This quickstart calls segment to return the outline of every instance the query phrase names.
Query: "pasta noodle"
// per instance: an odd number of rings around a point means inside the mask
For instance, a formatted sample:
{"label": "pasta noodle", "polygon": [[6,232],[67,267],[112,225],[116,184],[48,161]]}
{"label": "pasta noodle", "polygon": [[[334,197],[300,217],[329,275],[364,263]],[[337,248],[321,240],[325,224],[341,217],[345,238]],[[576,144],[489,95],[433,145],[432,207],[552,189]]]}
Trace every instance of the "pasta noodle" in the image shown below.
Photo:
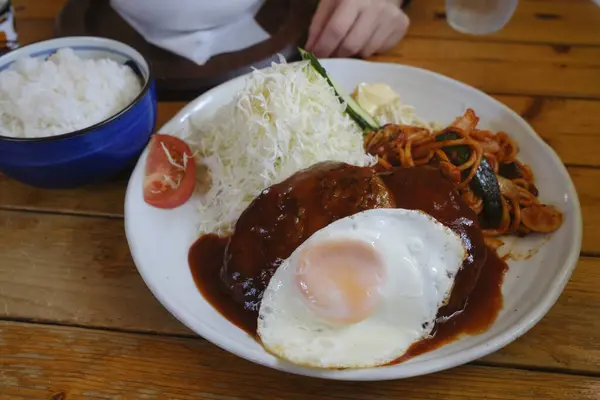
{"label": "pasta noodle", "polygon": [[448,127],[439,131],[432,131],[424,127],[390,124],[366,135],[364,142],[366,151],[378,157],[378,167],[384,169],[395,167],[408,168],[423,165],[437,166],[449,178],[454,181],[461,196],[480,217],[485,222],[485,205],[483,199],[474,192],[471,183],[475,178],[483,160],[487,161],[496,176],[501,197],[501,217],[498,226],[488,226],[484,223],[484,234],[488,236],[498,236],[508,234],[523,236],[533,232],[551,232],[559,228],[562,223],[562,214],[555,207],[542,204],[538,198],[538,193],[530,167],[517,160],[519,148],[506,132],[494,133],[490,131],[477,129],[478,119],[473,110],[468,109],[463,116],[459,117]]}

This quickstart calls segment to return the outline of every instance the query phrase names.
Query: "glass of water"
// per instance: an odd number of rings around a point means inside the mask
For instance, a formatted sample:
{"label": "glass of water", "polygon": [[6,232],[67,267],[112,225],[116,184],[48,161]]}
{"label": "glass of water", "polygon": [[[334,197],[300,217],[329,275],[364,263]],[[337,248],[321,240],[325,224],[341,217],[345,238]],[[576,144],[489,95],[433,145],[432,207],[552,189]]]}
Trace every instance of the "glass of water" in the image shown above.
{"label": "glass of water", "polygon": [[499,31],[511,18],[518,4],[518,0],[446,0],[446,15],[448,24],[456,30],[463,33],[480,35],[493,33]]}

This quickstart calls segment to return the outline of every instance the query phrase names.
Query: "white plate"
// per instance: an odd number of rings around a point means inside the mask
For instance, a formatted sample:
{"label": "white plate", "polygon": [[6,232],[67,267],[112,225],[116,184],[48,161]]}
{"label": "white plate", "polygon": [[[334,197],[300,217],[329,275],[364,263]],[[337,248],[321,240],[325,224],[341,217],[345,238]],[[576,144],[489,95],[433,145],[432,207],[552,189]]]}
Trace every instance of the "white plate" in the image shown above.
{"label": "white plate", "polygon": [[[478,90],[456,81],[431,72],[406,66],[351,60],[325,60],[323,64],[342,87],[350,91],[360,82],[384,82],[399,92],[403,101],[416,107],[418,114],[428,120],[449,123],[469,107],[473,108],[481,119],[480,126],[495,131],[507,131],[521,148],[520,159],[530,165],[536,175],[541,200],[558,206],[564,213],[564,225],[551,236],[520,239],[516,245],[519,251],[540,248],[534,256],[526,260],[508,262],[510,267],[503,285],[504,307],[491,329],[482,335],[470,336],[398,365],[371,369],[330,371],[300,367],[283,362],[265,352],[255,340],[230,323],[207,303],[196,288],[187,261],[188,249],[196,238],[196,228],[201,216],[196,212],[193,200],[175,210],[160,210],[147,205],[142,199],[142,183],[146,152],[142,155],[131,177],[127,191],[125,207],[125,223],[127,238],[135,262],[143,279],[162,304],[186,326],[220,347],[248,360],[273,368],[309,376],[345,380],[385,380],[421,375],[453,367],[490,354],[521,336],[542,318],[559,297],[577,262],[581,246],[582,227],[580,207],[576,192],[567,172],[557,155],[542,141],[525,121],[507,107]],[[242,88],[245,77],[240,77],[207,92],[191,103],[161,129],[165,133],[186,130],[188,118],[208,119],[218,107],[230,101],[234,93]]]}

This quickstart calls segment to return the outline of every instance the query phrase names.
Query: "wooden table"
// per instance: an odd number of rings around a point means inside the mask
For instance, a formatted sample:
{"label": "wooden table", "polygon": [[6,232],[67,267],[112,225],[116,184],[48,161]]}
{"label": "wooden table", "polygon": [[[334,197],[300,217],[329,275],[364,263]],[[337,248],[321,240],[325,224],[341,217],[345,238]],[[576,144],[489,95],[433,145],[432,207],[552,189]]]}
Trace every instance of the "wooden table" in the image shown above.
{"label": "wooden table", "polygon": [[[452,31],[444,21],[443,0],[414,0],[408,11],[412,20],[410,35],[390,53],[374,58],[432,69],[485,90],[521,114],[560,155],[575,182],[583,208],[584,238],[580,262],[563,295],[545,318],[527,334],[506,348],[471,364],[429,376],[382,383],[339,383],[293,376],[263,368],[230,355],[187,330],[157,302],[141,280],[132,261],[123,231],[123,203],[126,179],[72,191],[45,191],[33,189],[0,175],[0,399],[213,399],[454,399],[600,399],[600,8],[587,0],[522,0],[511,23],[500,33],[483,37],[468,37]],[[52,37],[53,19],[65,0],[15,0],[21,43]],[[182,103],[160,103],[159,127],[182,107]]]}

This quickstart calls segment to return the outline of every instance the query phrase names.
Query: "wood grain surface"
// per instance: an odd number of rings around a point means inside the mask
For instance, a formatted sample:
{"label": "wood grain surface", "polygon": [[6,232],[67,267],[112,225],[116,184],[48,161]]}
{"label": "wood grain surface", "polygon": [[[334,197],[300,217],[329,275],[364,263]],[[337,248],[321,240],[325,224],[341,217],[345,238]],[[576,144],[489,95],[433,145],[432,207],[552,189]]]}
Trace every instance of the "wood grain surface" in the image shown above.
{"label": "wood grain surface", "polygon": [[[470,40],[487,42],[494,41],[502,41],[583,45],[600,45],[600,32],[597,28],[600,24],[600,17],[595,6],[591,0],[520,0],[514,15],[504,29],[497,33],[486,36],[468,36]],[[444,0],[418,0],[418,4],[409,5],[407,12],[411,19],[412,26],[408,36],[447,39],[462,39],[466,37],[449,27],[445,20]],[[13,0],[17,16],[22,20],[40,19],[53,20],[67,0]]]}
{"label": "wood grain surface", "polygon": [[[582,206],[584,229],[582,256],[572,278],[554,307],[533,329],[507,347],[471,364],[428,376],[401,381],[370,383],[329,382],[289,375],[254,365],[223,351],[189,331],[160,305],[141,279],[131,259],[123,228],[123,201],[129,170],[110,182],[74,190],[46,191],[25,186],[0,174],[0,400],[141,399],[200,399],[204,400],[275,399],[391,399],[600,400],[600,222],[600,28],[600,8],[588,0],[521,0],[512,20],[501,32],[486,36],[460,35],[445,23],[444,0],[414,0],[407,10],[412,22],[408,37],[390,52],[372,60],[406,64],[434,70],[484,90],[523,116],[564,161],[577,189]],[[66,0],[14,0],[21,45],[52,37],[55,18]],[[160,103],[158,128],[172,117],[185,103]]]}
{"label": "wood grain surface", "polygon": [[600,389],[600,379],[551,373],[487,367],[469,366],[414,379],[380,382],[335,382],[295,376],[272,370],[241,360],[205,341],[192,338],[169,338],[151,335],[127,334],[75,328],[34,325],[11,322],[0,322],[3,344],[0,348],[1,383],[0,394],[12,400],[46,399],[62,394],[66,400],[91,399],[157,399],[255,400],[336,399],[373,400],[380,399],[508,400],[521,399],[567,400],[597,400]]}
{"label": "wood grain surface", "polygon": [[28,319],[129,330],[152,331],[170,333],[183,333],[187,332],[154,298],[139,276],[132,261],[126,240],[122,220],[117,220],[31,213],[6,212],[0,212],[0,236],[12,238],[0,241],[0,253],[3,259],[0,269],[0,315],[11,318]]}
{"label": "wood grain surface", "polygon": [[[127,181],[125,178],[112,182],[71,190],[41,190],[16,182],[0,173],[0,209],[35,211],[66,214],[75,214],[92,215],[121,218],[123,214],[124,198]],[[569,167],[568,170],[574,182],[581,202],[583,218],[583,244],[582,251],[587,254],[600,254],[600,214],[597,209],[600,205],[600,192],[598,186],[600,179],[600,169],[596,168]]]}
{"label": "wood grain surface", "polygon": [[[449,35],[458,37],[448,46],[447,35],[434,35],[423,38],[418,29],[413,29],[407,38],[400,43],[398,47],[386,55],[374,57],[372,60],[406,64],[432,70],[462,81],[491,93],[529,94],[563,97],[578,97],[600,99],[600,47],[577,45],[578,40],[565,40],[575,33],[560,36],[555,25],[565,23],[559,18],[551,19],[537,18],[531,8],[548,10],[547,15],[565,15],[569,6],[569,18],[587,17],[576,25],[582,31],[580,35],[590,37],[594,31],[600,44],[600,29],[592,29],[600,24],[597,12],[590,12],[594,6],[590,1],[581,2],[555,1],[530,1],[523,2],[518,10],[514,29],[518,30],[515,36],[520,37],[523,31],[531,32],[536,25],[541,25],[539,32],[566,39],[558,43],[545,37],[530,43],[516,43],[512,41],[490,41],[472,40],[472,36],[458,35]],[[24,26],[19,25],[20,42],[24,44],[44,39],[52,35],[54,23],[51,19],[60,8],[65,0],[52,0],[39,7],[34,0],[16,1],[17,16],[22,18]],[[439,25],[445,27],[441,31],[453,32],[442,18],[437,17],[442,1],[422,1],[414,10],[419,10],[413,18],[413,26],[425,27],[424,31],[429,32]],[[510,24],[502,34],[511,30]],[[429,20],[423,13],[434,17]],[[545,25],[553,25],[552,30]],[[575,25],[570,23],[571,30]]]}
{"label": "wood grain surface", "polygon": [[[25,321],[57,322],[61,324],[178,335],[193,334],[171,316],[154,298],[139,276],[130,256],[122,220],[0,211],[0,237],[11,237],[10,241],[0,241],[0,251],[3,261],[0,270],[0,316]],[[488,358],[493,362],[502,364],[586,371],[600,373],[600,363],[589,363],[589,359],[600,360],[600,330],[589,329],[596,324],[600,311],[600,258],[582,258],[571,281],[555,307],[531,332],[511,345]]]}
{"label": "wood grain surface", "polygon": [[564,45],[540,44],[526,44],[506,42],[486,42],[462,40],[455,40],[450,47],[447,40],[414,38],[410,37],[404,40],[392,51],[383,55],[373,57],[373,61],[399,63],[428,69],[461,81],[490,93],[530,94],[566,97],[600,98],[600,47],[579,47]]}
{"label": "wood grain surface", "polygon": [[[486,36],[468,36],[472,40],[489,42],[496,41],[588,45],[600,45],[600,31],[596,28],[600,23],[600,16],[594,3],[587,0],[520,0],[514,15],[507,25],[499,32]],[[450,39],[464,38],[465,36],[453,30],[445,21],[444,0],[419,0],[419,5],[415,0],[407,11],[413,24],[410,34],[414,36],[431,37]]]}
{"label": "wood grain surface", "polygon": [[[526,119],[541,136],[558,154],[567,166],[574,166],[569,169],[577,187],[584,210],[585,236],[584,234],[585,250],[600,252],[599,215],[593,211],[600,203],[595,183],[600,177],[600,172],[595,169],[573,167],[600,167],[600,134],[598,130],[600,126],[600,102],[585,100],[562,99],[538,97],[506,96],[495,96]],[[39,210],[50,212],[69,213],[118,217],[123,216],[123,203],[127,173],[116,181],[73,190],[40,190],[18,183],[0,174],[0,209]],[[168,102],[159,104],[159,110],[157,127],[161,127],[183,107],[186,103]]]}
{"label": "wood grain surface", "polygon": [[[452,46],[447,46],[448,41],[443,39],[417,38],[409,36],[393,51],[389,54],[373,57],[374,61],[400,63],[427,69],[443,74],[484,90],[489,93],[535,95],[600,99],[600,47],[539,44],[523,44],[507,42],[500,43],[459,40],[452,41]],[[19,35],[20,42],[24,44],[44,39],[52,35],[53,22],[46,20],[25,20],[26,28]]]}

